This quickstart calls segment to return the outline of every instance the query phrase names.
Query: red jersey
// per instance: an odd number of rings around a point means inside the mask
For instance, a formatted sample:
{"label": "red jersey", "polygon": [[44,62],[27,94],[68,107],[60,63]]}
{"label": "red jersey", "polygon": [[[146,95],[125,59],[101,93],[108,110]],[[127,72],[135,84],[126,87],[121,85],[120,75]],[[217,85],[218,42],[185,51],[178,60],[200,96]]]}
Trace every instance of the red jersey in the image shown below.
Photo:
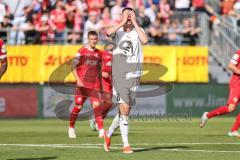
{"label": "red jersey", "polygon": [[97,12],[98,16],[101,12],[101,9],[96,7],[92,7],[94,3],[95,4],[104,4],[104,1],[102,0],[87,0],[86,3],[87,1],[88,9],[88,13],[93,12]]}
{"label": "red jersey", "polygon": [[205,6],[205,0],[192,0],[192,6],[198,8],[206,7]]}
{"label": "red jersey", "polygon": [[[56,27],[56,30],[60,32],[64,31],[65,27],[66,27],[66,23],[67,15],[65,11],[63,10],[58,10],[56,9],[52,11],[50,15],[51,15],[51,19]],[[59,19],[63,20],[63,22],[59,22],[55,20],[57,19]]]}
{"label": "red jersey", "polygon": [[97,49],[93,50],[88,49],[88,47],[87,46],[78,50],[78,51],[75,57],[79,59],[79,64],[77,70],[77,72],[78,76],[83,83],[84,87],[89,88],[93,88],[100,89],[100,82],[99,78],[100,70],[100,66],[102,59],[102,53],[101,51]]}
{"label": "red jersey", "polygon": [[5,54],[7,53],[6,48],[4,44],[4,42],[1,38],[0,40],[0,60],[4,59],[8,56]]}
{"label": "red jersey", "polygon": [[[240,88],[240,75],[239,75],[235,73],[233,73],[233,74],[230,81],[229,86],[229,88]],[[240,69],[240,50],[238,50],[233,56],[231,60],[230,59],[230,63],[234,64],[235,65]]]}
{"label": "red jersey", "polygon": [[104,91],[111,92],[112,88],[112,53],[108,52],[109,51],[104,51],[102,54],[102,72],[106,72],[109,73],[110,77],[108,78],[102,78],[102,86]]}

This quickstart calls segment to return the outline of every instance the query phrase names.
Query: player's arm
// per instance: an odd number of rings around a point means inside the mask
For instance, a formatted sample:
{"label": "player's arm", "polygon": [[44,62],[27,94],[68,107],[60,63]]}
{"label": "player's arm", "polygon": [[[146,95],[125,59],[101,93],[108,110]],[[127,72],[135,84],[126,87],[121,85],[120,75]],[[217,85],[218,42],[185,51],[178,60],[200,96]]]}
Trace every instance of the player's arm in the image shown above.
{"label": "player's arm", "polygon": [[77,82],[77,86],[83,86],[83,84],[79,77],[77,73],[77,68],[80,62],[79,58],[75,57],[74,58],[72,64],[72,71],[75,78]]}
{"label": "player's arm", "polygon": [[123,27],[123,25],[127,22],[128,14],[129,16],[130,12],[125,12],[123,15],[121,22],[116,25],[115,25],[109,29],[108,29],[107,33],[107,37],[114,38],[117,31],[122,27]]}
{"label": "player's arm", "polygon": [[240,55],[236,53],[237,54],[234,54],[230,61],[228,65],[228,68],[234,73],[240,75],[240,71],[237,66],[240,60]]}
{"label": "player's arm", "polygon": [[134,12],[135,11],[131,11],[131,18],[132,24],[133,24],[136,31],[140,40],[143,45],[147,44],[149,39],[147,35],[143,30],[138,24],[136,20],[136,16]]}
{"label": "player's arm", "polygon": [[1,78],[4,74],[6,71],[8,66],[7,59],[8,58],[3,58],[5,59],[0,60],[1,64],[0,69],[0,80]]}

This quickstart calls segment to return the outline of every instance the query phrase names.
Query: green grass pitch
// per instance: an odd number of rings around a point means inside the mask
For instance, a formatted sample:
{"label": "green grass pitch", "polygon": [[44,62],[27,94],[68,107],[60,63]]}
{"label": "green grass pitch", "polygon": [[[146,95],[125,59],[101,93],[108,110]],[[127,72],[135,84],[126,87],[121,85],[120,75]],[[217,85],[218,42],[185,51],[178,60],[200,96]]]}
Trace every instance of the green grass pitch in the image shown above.
{"label": "green grass pitch", "polygon": [[[135,151],[133,154],[127,155],[121,153],[121,137],[118,130],[112,139],[112,148],[111,152],[107,153],[102,149],[103,140],[97,137],[97,132],[91,131],[87,121],[78,121],[76,124],[78,137],[75,139],[69,139],[67,136],[68,122],[54,119],[36,120],[8,120],[0,119],[0,160],[116,160],[188,160],[224,160],[228,159],[235,160],[239,160],[240,154],[240,139],[236,138],[231,138],[226,135],[234,122],[234,118],[225,117],[221,117],[210,120],[204,129],[200,129],[198,126],[199,119],[192,118],[192,120],[184,121],[130,121],[130,141]],[[110,119],[108,119],[105,124],[106,128],[110,123]]]}

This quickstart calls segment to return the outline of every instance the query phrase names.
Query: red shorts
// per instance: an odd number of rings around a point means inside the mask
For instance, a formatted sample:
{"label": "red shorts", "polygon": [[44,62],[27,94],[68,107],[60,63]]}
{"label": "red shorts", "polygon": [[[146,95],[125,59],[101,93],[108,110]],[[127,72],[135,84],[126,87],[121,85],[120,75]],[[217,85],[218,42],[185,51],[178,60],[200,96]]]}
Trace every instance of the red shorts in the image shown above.
{"label": "red shorts", "polygon": [[228,103],[227,101],[228,104],[233,104],[237,105],[239,103],[240,97],[240,88],[230,88],[229,93]]}
{"label": "red shorts", "polygon": [[101,93],[99,89],[97,88],[76,88],[75,93],[75,104],[78,105],[83,105],[87,98],[90,98],[91,105],[94,101],[97,102],[101,102]]}

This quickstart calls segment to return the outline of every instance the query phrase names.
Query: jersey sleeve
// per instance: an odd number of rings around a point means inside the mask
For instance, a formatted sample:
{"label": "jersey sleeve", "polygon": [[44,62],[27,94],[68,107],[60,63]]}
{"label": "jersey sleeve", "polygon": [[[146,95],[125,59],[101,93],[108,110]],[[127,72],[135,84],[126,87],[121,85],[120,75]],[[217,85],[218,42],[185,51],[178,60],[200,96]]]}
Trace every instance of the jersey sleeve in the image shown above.
{"label": "jersey sleeve", "polygon": [[78,50],[74,57],[74,58],[79,59],[84,55],[84,49],[82,48]]}
{"label": "jersey sleeve", "polygon": [[0,54],[0,60],[5,59],[7,56],[7,51],[5,46],[3,42],[1,45]]}
{"label": "jersey sleeve", "polygon": [[238,50],[232,57],[230,61],[232,64],[237,65],[239,64],[240,60],[240,50]]}

